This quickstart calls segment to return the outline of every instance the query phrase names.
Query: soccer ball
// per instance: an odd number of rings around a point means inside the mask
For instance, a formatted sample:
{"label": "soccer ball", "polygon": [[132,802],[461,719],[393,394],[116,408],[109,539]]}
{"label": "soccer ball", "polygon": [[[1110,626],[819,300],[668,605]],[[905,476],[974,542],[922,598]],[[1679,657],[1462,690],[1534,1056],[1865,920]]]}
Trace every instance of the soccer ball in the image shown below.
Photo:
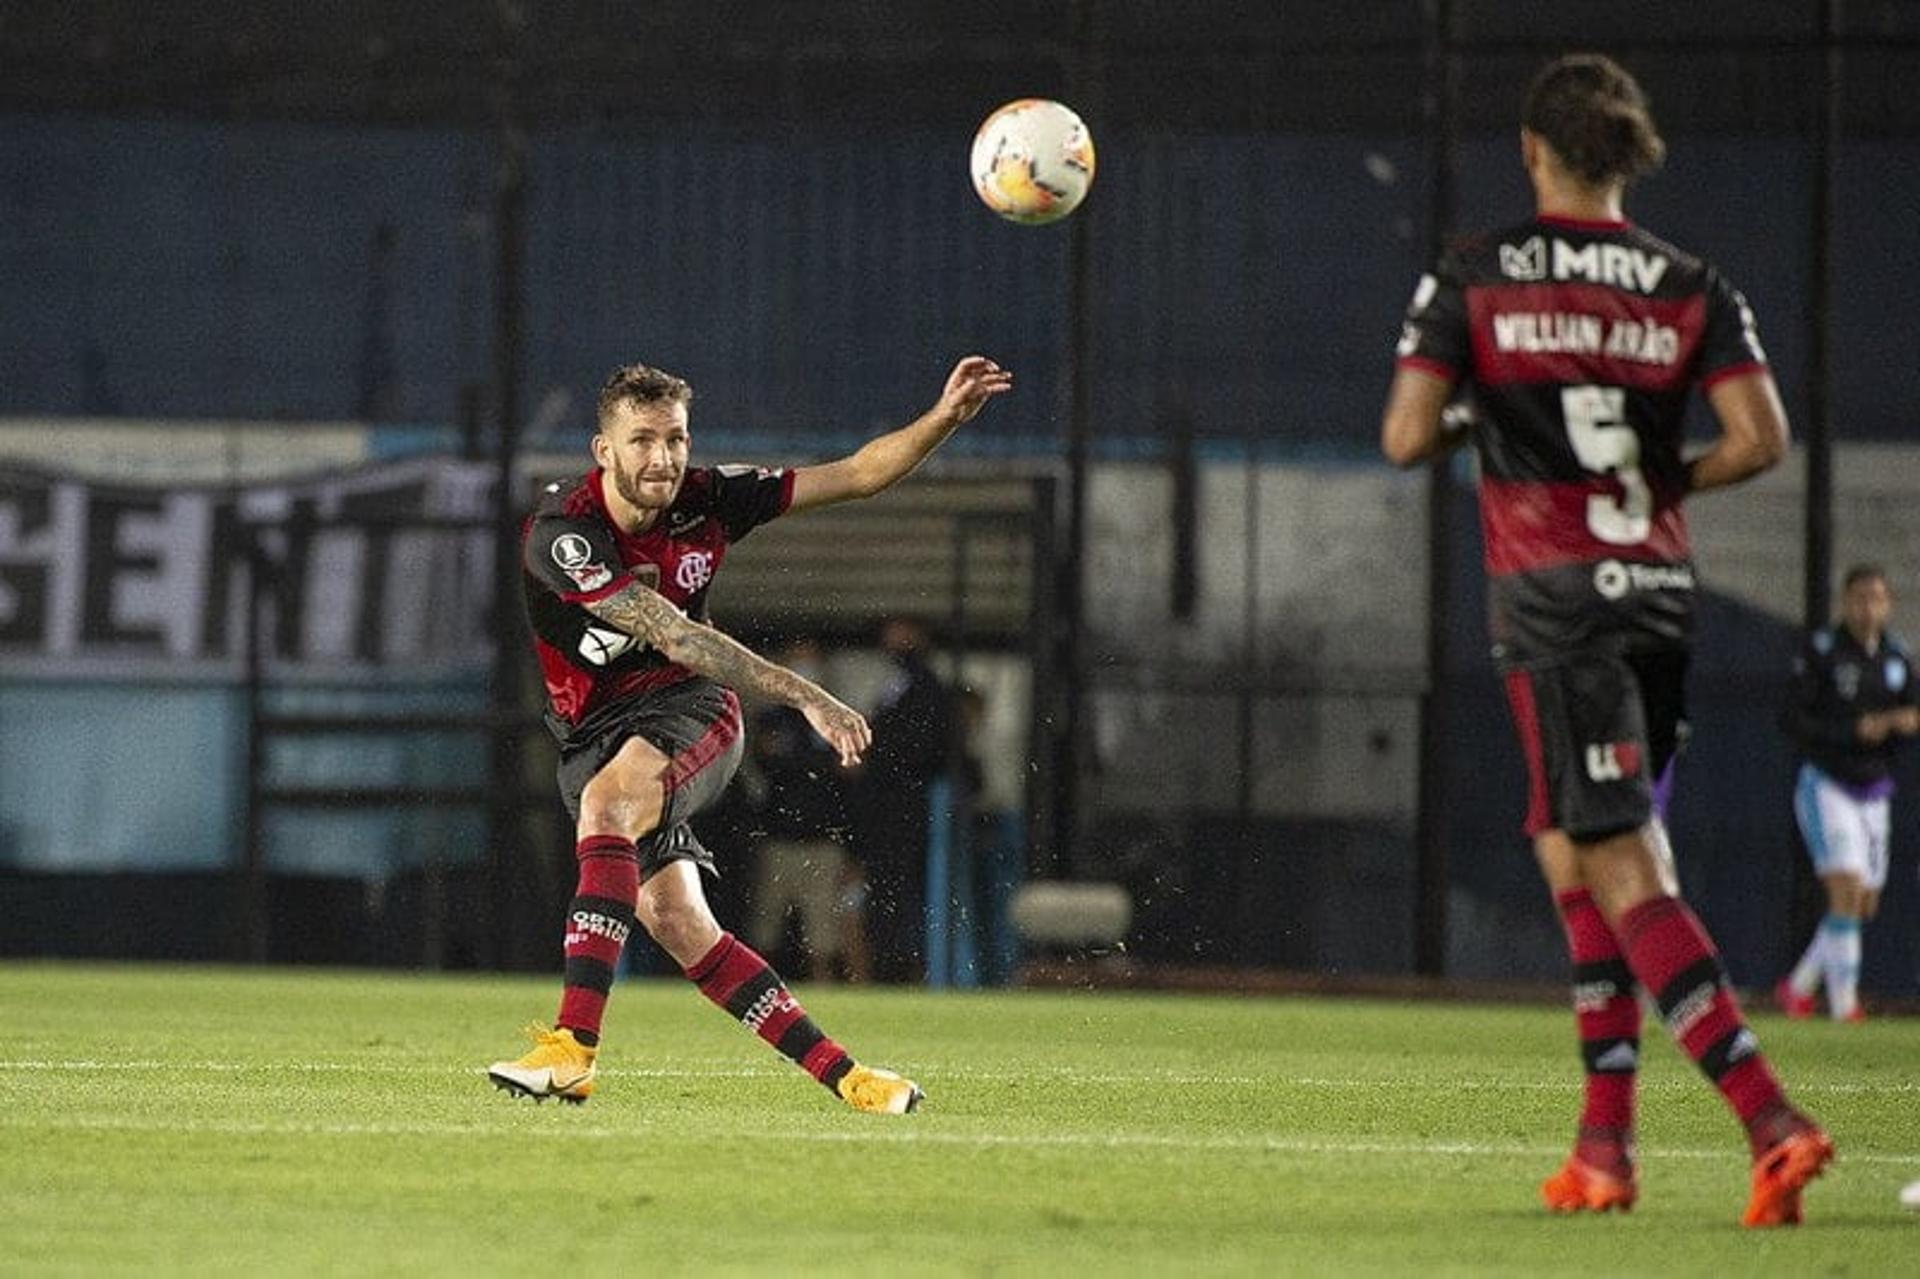
{"label": "soccer ball", "polygon": [[1916,1181],[1906,1186],[1901,1192],[1899,1198],[1902,1206],[1911,1210],[1920,1211],[1920,1181]]}
{"label": "soccer ball", "polygon": [[1054,100],[1030,98],[1012,101],[990,114],[975,134],[971,154],[971,175],[976,193],[987,206],[1004,219],[1028,225],[1051,223],[1071,213],[1083,200],[1094,177],[1096,153],[1087,127],[1071,109]]}

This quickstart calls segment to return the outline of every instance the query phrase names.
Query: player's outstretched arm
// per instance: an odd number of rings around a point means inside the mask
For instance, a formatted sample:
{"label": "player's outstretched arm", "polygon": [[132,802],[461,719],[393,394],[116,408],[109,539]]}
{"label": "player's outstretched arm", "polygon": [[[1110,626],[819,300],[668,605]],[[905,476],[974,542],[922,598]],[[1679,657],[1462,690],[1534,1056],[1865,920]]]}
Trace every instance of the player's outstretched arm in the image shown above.
{"label": "player's outstretched arm", "polygon": [[1739,483],[1775,466],[1786,456],[1789,440],[1787,417],[1771,374],[1763,370],[1727,378],[1711,387],[1707,398],[1722,432],[1709,450],[1688,464],[1688,490],[1697,492]]}
{"label": "player's outstretched arm", "polygon": [[978,355],[965,357],[955,365],[935,406],[909,424],[871,440],[854,453],[833,462],[795,468],[790,512],[796,512],[874,495],[906,476],[958,427],[975,416],[989,399],[1012,389],[1012,374],[990,359]]}
{"label": "player's outstretched arm", "polygon": [[866,719],[815,684],[787,668],[768,661],[716,629],[690,619],[657,592],[633,582],[607,598],[585,605],[596,617],[650,645],[677,664],[737,690],[799,709],[823,739],[835,748],[843,765],[857,764],[872,738]]}

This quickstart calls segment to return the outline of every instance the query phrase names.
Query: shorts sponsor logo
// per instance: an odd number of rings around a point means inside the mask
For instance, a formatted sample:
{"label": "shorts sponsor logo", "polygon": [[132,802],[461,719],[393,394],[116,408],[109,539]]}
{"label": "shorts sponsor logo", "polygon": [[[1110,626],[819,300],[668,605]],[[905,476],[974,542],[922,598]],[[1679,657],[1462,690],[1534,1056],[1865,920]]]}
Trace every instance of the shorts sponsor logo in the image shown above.
{"label": "shorts sponsor logo", "polygon": [[567,945],[576,945],[590,934],[603,937],[623,946],[630,935],[631,926],[623,921],[597,912],[575,911],[571,915],[572,929],[566,939]]}
{"label": "shorts sponsor logo", "polygon": [[689,592],[698,591],[710,581],[714,573],[713,558],[711,552],[695,550],[682,555],[675,569],[675,581],[680,588]]}
{"label": "shorts sponsor logo", "polygon": [[636,637],[626,633],[589,626],[584,631],[577,648],[581,656],[595,665],[604,666],[631,650],[637,642]]}
{"label": "shorts sponsor logo", "polygon": [[1613,782],[1635,777],[1640,773],[1640,752],[1638,744],[1633,742],[1589,744],[1585,749],[1585,766],[1588,777],[1595,782]]}
{"label": "shorts sponsor logo", "polygon": [[1620,600],[1632,592],[1673,590],[1678,591],[1692,591],[1695,587],[1694,573],[1688,565],[1657,565],[1630,563],[1609,559],[1600,562],[1594,566],[1593,582],[1596,593],[1606,600]]}

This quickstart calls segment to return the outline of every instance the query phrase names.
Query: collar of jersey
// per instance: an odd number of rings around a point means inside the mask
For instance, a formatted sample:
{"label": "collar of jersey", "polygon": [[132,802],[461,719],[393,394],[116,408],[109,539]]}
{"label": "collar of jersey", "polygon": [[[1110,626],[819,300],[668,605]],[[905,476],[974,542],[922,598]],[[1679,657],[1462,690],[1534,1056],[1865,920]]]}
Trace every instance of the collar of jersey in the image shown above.
{"label": "collar of jersey", "polygon": [[1618,231],[1630,228],[1632,224],[1628,219],[1612,220],[1575,218],[1556,214],[1537,214],[1535,220],[1545,225],[1575,230],[1594,231]]}

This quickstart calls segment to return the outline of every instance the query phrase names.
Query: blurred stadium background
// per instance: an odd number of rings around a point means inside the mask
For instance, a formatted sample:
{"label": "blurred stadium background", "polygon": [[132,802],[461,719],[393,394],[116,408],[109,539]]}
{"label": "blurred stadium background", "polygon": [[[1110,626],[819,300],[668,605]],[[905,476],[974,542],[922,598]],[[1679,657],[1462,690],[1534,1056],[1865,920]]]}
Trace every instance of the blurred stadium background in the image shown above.
{"label": "blurred stadium background", "polygon": [[[777,526],[743,547],[719,585],[718,620],[749,640],[825,636],[854,699],[872,688],[874,627],[901,613],[933,621],[947,674],[985,693],[981,786],[931,837],[950,878],[1119,883],[1131,907],[1123,954],[1075,957],[1087,972],[1169,981],[1269,972],[1502,979],[1558,977],[1562,948],[1518,829],[1523,783],[1486,652],[1470,473],[1397,475],[1375,458],[1377,413],[1404,299],[1442,233],[1526,208],[1513,121],[1531,68],[1570,47],[1615,53],[1648,85],[1672,158],[1631,201],[1638,219],[1713,256],[1753,299],[1799,434],[1793,460],[1755,487],[1693,508],[1708,601],[1675,829],[1685,883],[1744,986],[1768,983],[1798,949],[1809,908],[1788,806],[1790,756],[1773,721],[1797,627],[1825,613],[1837,566],[1875,557],[1920,617],[1920,374],[1909,311],[1920,277],[1920,6],[1840,0],[1513,5],[1476,0],[1328,4],[877,2],[254,4],[81,0],[0,7],[0,953],[548,969],[571,870],[511,571],[495,571],[531,484],[579,466],[599,378],[634,358],[677,370],[697,385],[696,457],[774,462],[824,458],[924,408],[956,355],[979,349],[1018,371],[1020,389],[953,440],[926,473],[871,506]],[[1002,225],[966,189],[966,143],[991,107],[1024,94],[1062,97],[1090,122],[1101,164],[1087,207],[1052,229]],[[1896,801],[1895,869],[1864,977],[1881,998],[1913,995],[1920,800]],[[935,983],[1005,980],[1008,925],[975,899],[936,906]],[[740,917],[745,828],[722,835],[722,917]]]}

